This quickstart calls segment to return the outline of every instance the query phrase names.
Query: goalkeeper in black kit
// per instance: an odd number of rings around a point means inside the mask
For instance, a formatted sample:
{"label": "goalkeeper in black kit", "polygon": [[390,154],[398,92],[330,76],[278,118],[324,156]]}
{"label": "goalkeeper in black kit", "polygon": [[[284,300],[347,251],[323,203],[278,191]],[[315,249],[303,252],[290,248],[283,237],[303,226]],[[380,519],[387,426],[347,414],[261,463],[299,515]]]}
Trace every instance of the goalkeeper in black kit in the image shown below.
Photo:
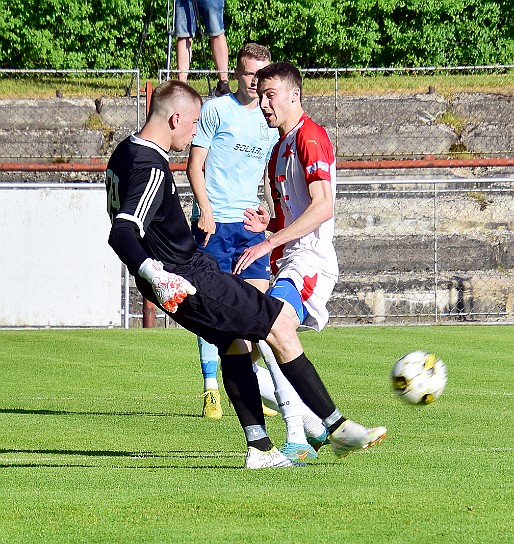
{"label": "goalkeeper in black kit", "polygon": [[344,417],[336,407],[315,369],[304,353],[295,329],[293,308],[262,293],[235,275],[221,272],[215,260],[197,248],[181,206],[173,176],[169,168],[169,151],[183,151],[194,137],[202,103],[200,95],[185,83],[174,80],[159,84],[153,92],[147,121],[140,132],[127,138],[118,145],[109,160],[106,177],[107,205],[112,224],[108,242],[135,278],[138,289],[144,297],[171,314],[180,325],[218,347],[224,385],[245,434],[247,445],[245,467],[252,469],[292,466],[292,462],[272,444],[266,430],[257,378],[253,370],[249,343],[265,339],[273,349],[284,373],[305,403],[321,418],[329,430],[332,449],[337,458],[369,447],[385,438],[385,427],[367,428]]}

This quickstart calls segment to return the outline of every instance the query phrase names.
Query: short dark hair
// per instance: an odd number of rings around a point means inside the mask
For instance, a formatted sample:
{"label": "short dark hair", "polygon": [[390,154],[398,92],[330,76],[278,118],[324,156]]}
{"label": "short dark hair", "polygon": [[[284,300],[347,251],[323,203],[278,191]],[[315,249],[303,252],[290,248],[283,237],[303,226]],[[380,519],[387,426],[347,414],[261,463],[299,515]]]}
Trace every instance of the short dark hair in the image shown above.
{"label": "short dark hair", "polygon": [[179,101],[186,100],[192,102],[196,102],[202,105],[202,99],[199,93],[186,83],[178,80],[168,80],[157,85],[153,91],[152,94],[148,117],[151,117],[153,113],[162,114],[167,107],[168,103],[174,104]]}
{"label": "short dark hair", "polygon": [[239,51],[237,55],[237,68],[241,65],[242,58],[246,57],[251,58],[258,60],[271,62],[271,53],[267,47],[253,42],[249,42],[244,45]]}
{"label": "short dark hair", "polygon": [[301,94],[302,86],[302,77],[299,70],[295,66],[288,62],[275,62],[277,63],[272,63],[258,70],[256,76],[259,82],[265,80],[276,78],[287,82],[289,88],[299,88]]}

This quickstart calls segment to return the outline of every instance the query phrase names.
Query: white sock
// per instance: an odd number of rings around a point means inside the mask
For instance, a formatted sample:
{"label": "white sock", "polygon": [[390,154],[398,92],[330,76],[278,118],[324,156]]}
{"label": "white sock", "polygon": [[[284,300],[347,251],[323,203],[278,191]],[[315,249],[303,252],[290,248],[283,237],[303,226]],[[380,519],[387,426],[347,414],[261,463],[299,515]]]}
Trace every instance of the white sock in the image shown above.
{"label": "white sock", "polygon": [[321,419],[316,416],[313,412],[309,410],[311,412],[303,414],[303,422],[305,433],[308,437],[319,437],[327,430],[323,423]]}
{"label": "white sock", "polygon": [[276,411],[279,411],[275,396],[275,387],[273,381],[269,372],[266,368],[260,366],[254,363],[253,367],[255,372],[257,375],[261,397],[263,402],[267,407],[272,409]]}
{"label": "white sock", "polygon": [[204,381],[204,393],[208,389],[219,389],[218,382],[216,378],[205,378]]}
{"label": "white sock", "polygon": [[269,371],[275,387],[275,395],[279,410],[286,424],[286,441],[304,444],[307,444],[306,436],[303,427],[303,412],[306,407],[296,391],[281,371],[271,349],[265,341],[259,341],[258,347],[262,354]]}
{"label": "white sock", "polygon": [[286,425],[286,442],[300,444],[307,444],[306,434],[304,430],[303,416],[289,416],[284,418]]}

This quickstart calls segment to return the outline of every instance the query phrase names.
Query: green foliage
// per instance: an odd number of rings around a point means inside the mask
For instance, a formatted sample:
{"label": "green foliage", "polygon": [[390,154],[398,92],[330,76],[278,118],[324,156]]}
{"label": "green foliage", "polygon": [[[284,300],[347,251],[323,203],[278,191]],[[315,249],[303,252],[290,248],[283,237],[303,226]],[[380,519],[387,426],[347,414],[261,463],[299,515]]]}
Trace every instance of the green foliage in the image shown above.
{"label": "green foliage", "polygon": [[0,0],[0,8],[4,17],[0,25],[0,66],[14,68],[76,69],[87,68],[133,68],[132,63],[143,21],[143,9],[140,2],[129,0],[26,0],[22,2],[12,2]]}
{"label": "green foliage", "polygon": [[[287,59],[302,67],[431,66],[498,64],[514,64],[514,10],[510,0],[226,0],[225,23],[232,68],[238,50],[245,41],[256,41],[269,47],[275,60]],[[147,78],[166,66],[168,48],[166,8],[168,2],[151,0],[28,0],[20,2],[0,0],[0,68],[127,68],[140,67]],[[193,68],[205,68],[200,40],[193,41]],[[206,36],[203,44],[206,50],[209,68],[214,68]],[[172,67],[176,65],[173,47],[171,53]]]}
{"label": "green foliage", "polygon": [[227,33],[230,49],[237,50],[242,42],[249,40],[257,41],[270,47],[274,60],[287,59],[303,67],[419,66],[442,66],[488,64],[508,64],[514,62],[514,9],[504,0],[275,0],[268,2],[261,0],[227,0],[226,13],[227,27],[233,31]]}
{"label": "green foliage", "polygon": [[294,1],[278,0],[269,3],[262,0],[254,2],[246,0],[227,0],[226,15],[228,28],[238,27],[236,38],[227,32],[230,49],[237,48],[245,41],[256,41],[269,47],[275,60],[288,60],[303,67],[330,67],[366,65],[371,63],[378,49],[379,29],[372,16],[373,4],[370,0],[362,0],[355,2],[348,0],[298,0]]}
{"label": "green foliage", "polygon": [[402,1],[386,0],[392,10],[381,12],[382,40],[384,46],[381,56],[381,64],[395,66],[443,66],[510,63],[514,59],[512,36],[509,40],[505,27],[502,23],[506,15],[505,2],[477,0],[414,0]]}

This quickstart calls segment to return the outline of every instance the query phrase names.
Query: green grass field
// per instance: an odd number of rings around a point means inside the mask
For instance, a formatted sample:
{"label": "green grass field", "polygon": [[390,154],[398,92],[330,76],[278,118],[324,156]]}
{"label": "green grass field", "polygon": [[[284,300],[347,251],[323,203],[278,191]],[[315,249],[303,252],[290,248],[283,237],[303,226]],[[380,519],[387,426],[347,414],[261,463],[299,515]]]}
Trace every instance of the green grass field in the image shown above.
{"label": "green grass field", "polygon": [[[514,427],[514,330],[512,326],[437,326],[433,327],[358,327],[330,328],[321,333],[302,333],[303,344],[343,413],[366,424],[384,424],[389,428],[388,439],[374,449],[336,461],[326,446],[306,468],[259,471],[243,470],[245,442],[236,418],[223,395],[226,416],[217,422],[200,418],[202,384],[194,336],[182,330],[70,330],[0,331],[0,543],[201,543],[214,542],[247,544],[360,543],[509,543],[514,541],[513,517]],[[397,357],[417,349],[436,352],[447,364],[449,380],[445,394],[432,405],[419,407],[403,404],[389,389],[389,371]],[[284,425],[279,417],[267,419],[269,434],[279,446],[284,439]]]}

